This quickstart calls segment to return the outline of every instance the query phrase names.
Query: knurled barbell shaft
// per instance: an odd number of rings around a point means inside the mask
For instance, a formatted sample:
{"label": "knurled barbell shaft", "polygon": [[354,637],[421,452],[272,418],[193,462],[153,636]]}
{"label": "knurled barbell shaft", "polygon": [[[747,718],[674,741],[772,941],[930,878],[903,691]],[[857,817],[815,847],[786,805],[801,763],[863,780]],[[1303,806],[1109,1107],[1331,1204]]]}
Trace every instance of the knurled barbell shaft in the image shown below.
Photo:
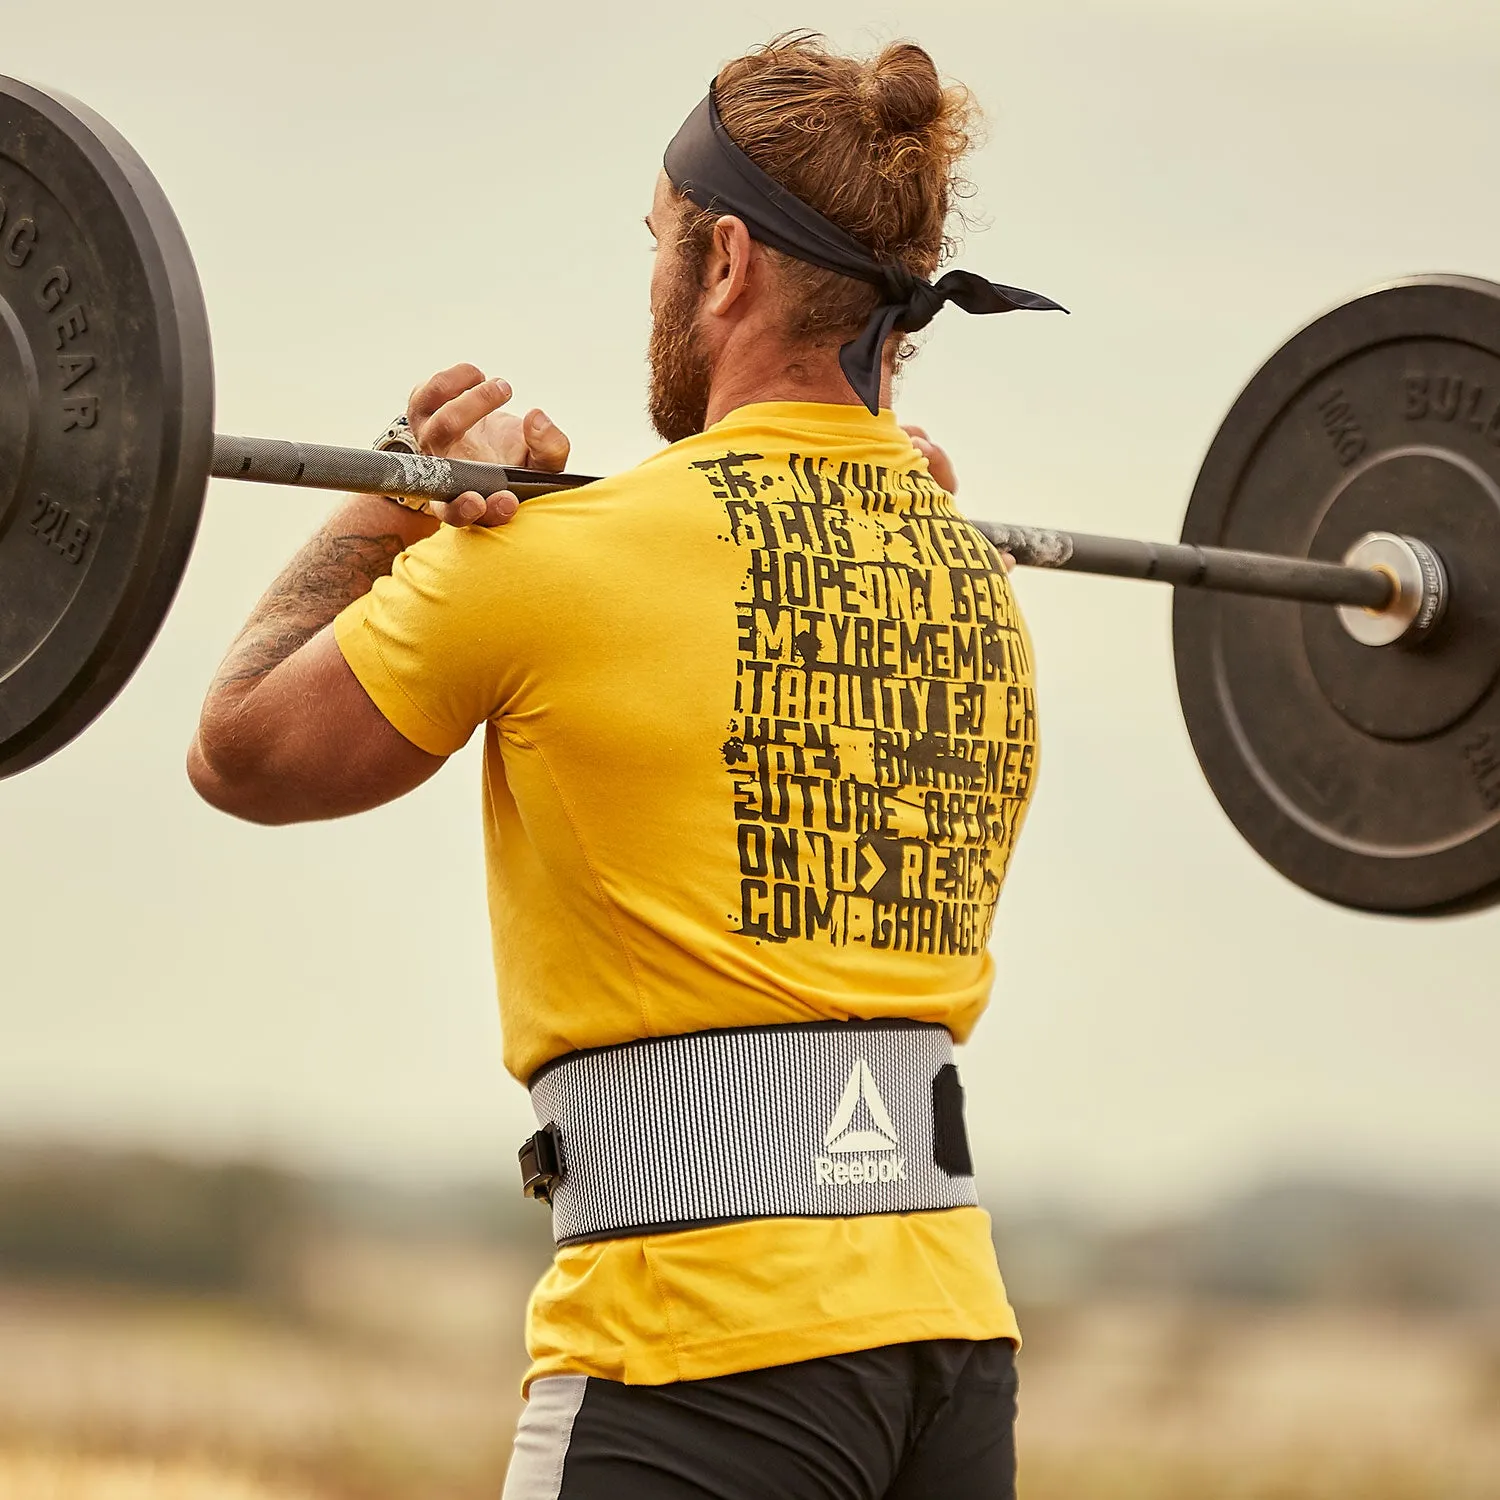
{"label": "knurled barbell shaft", "polygon": [[[1392,603],[1394,580],[1381,571],[1254,552],[1071,533],[971,519],[973,526],[1020,565],[1157,581],[1176,586],[1381,610]],[[443,501],[472,490],[486,495],[508,489],[522,500],[591,482],[590,476],[545,473],[490,464],[381,451],[296,443],[281,440],[215,435],[211,473],[218,478],[361,493],[387,494]]]}
{"label": "knurled barbell shaft", "polygon": [[522,500],[591,482],[591,476],[552,474],[490,464],[386,451],[337,447],[261,438],[215,435],[210,473],[213,477],[271,484],[446,501],[473,490],[486,495],[508,489]]}

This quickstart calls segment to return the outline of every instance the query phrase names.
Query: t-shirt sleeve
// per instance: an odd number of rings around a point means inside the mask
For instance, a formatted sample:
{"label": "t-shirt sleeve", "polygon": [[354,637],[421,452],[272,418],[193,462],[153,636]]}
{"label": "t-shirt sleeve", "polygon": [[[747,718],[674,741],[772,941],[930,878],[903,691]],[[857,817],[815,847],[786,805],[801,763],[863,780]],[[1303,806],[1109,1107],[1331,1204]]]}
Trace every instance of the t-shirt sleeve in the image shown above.
{"label": "t-shirt sleeve", "polygon": [[507,659],[506,617],[516,608],[506,584],[512,547],[497,530],[444,528],[401,553],[389,576],[377,580],[370,592],[347,607],[334,621],[335,638],[347,663],[383,716],[409,741],[433,755],[447,756],[464,746],[476,727],[503,710],[516,665]]}

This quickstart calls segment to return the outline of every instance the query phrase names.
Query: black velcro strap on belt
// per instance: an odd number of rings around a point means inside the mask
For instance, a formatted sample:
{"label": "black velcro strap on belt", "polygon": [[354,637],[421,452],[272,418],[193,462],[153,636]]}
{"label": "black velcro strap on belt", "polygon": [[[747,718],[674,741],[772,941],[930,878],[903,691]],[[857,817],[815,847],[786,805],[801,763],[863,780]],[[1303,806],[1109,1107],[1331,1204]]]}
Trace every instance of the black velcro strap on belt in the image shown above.
{"label": "black velcro strap on belt", "polygon": [[972,1176],[974,1171],[964,1116],[964,1093],[956,1065],[946,1064],[939,1069],[932,1082],[934,1125],[933,1147],[935,1164],[950,1176]]}

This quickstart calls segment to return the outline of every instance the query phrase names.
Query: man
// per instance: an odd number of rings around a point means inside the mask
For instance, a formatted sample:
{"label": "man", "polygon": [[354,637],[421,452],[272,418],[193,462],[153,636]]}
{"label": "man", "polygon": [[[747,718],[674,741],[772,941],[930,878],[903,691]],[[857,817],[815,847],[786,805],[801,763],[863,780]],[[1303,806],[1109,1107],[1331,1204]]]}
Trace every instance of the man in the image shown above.
{"label": "man", "polygon": [[[647,222],[658,244],[652,279],[651,418],[668,446],[633,471],[517,506],[513,495],[465,496],[432,518],[369,496],[346,501],[261,601],[211,689],[188,766],[201,795],[233,814],[269,824],[355,813],[412,790],[484,726],[486,859],[507,1068],[531,1087],[541,1129],[521,1153],[529,1191],[551,1202],[559,1251],[530,1306],[528,1400],[505,1493],[512,1500],[660,1497],[1011,1497],[1016,1329],[975,1189],[952,1054],[987,1002],[994,906],[1036,772],[1031,650],[999,557],[954,511],[946,458],[889,411],[901,339],[952,299],[971,312],[1053,304],[955,271],[933,286],[971,109],[910,44],[860,62],[798,35],[731,63],[671,145]],[[569,443],[545,415],[505,416],[510,386],[461,365],[418,388],[408,418],[423,450],[561,470]]]}

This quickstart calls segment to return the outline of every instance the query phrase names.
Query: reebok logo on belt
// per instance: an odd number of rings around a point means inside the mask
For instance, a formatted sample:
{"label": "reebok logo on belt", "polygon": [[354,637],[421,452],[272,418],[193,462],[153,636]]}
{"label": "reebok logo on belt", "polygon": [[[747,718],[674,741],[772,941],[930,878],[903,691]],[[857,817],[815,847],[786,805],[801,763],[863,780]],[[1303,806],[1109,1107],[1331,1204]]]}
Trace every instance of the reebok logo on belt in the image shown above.
{"label": "reebok logo on belt", "polygon": [[[856,1059],[824,1138],[827,1154],[814,1158],[815,1182],[820,1185],[837,1185],[905,1181],[906,1158],[900,1155],[900,1140],[866,1060]],[[863,1105],[863,1123],[856,1125],[855,1117]]]}

